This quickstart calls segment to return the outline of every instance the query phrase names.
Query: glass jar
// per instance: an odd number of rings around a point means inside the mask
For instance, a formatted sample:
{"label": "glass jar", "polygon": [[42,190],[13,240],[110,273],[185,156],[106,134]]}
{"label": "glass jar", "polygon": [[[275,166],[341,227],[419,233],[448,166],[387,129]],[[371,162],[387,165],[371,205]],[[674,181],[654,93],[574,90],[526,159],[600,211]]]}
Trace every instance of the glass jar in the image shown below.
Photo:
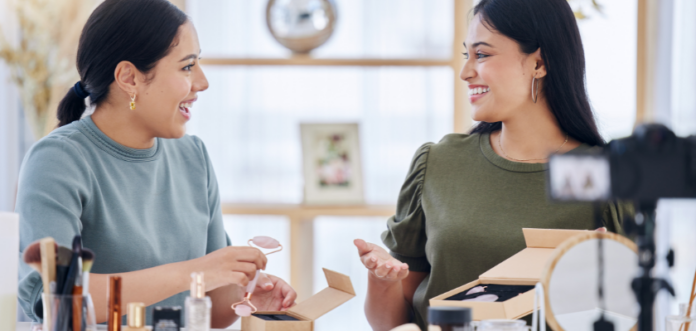
{"label": "glass jar", "polygon": [[679,306],[679,315],[671,315],[666,317],[666,331],[696,331],[696,316],[694,307],[692,307],[692,311],[688,315],[686,312],[688,308],[688,304],[682,302]]}
{"label": "glass jar", "polygon": [[462,307],[428,307],[428,318],[429,324],[428,331],[472,331],[471,326],[472,314],[470,308]]}
{"label": "glass jar", "polygon": [[67,295],[47,294],[43,293],[42,300],[44,317],[43,324],[33,323],[32,330],[38,329],[56,331],[97,331],[96,316],[92,300],[90,295]]}

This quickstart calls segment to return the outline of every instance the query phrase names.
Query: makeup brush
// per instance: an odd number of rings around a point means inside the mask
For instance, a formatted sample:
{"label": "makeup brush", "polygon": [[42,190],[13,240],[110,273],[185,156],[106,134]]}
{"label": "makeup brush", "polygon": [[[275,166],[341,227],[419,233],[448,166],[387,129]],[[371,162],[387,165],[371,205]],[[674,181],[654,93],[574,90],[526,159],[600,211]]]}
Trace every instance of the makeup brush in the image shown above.
{"label": "makeup brush", "polygon": [[72,294],[76,279],[78,274],[82,273],[82,266],[81,251],[82,253],[81,237],[80,235],[76,235],[73,240],[72,248],[72,255],[66,278],[63,286],[61,294],[66,295],[70,295]]}
{"label": "makeup brush", "polygon": [[56,282],[57,284],[56,293],[63,293],[63,288],[64,288],[67,275],[68,271],[72,258],[73,251],[66,247],[62,246],[58,246],[56,254]]}
{"label": "makeup brush", "polygon": [[42,279],[44,283],[44,293],[49,294],[55,292],[56,271],[55,267],[56,263],[55,256],[56,248],[56,244],[54,239],[50,237],[40,239],[40,249],[41,263]]}
{"label": "makeup brush", "polygon": [[[23,254],[23,261],[35,270],[40,274],[42,273],[40,241],[36,241],[31,244],[27,246]],[[58,246],[56,243],[56,249]]]}
{"label": "makeup brush", "polygon": [[[62,294],[63,290],[63,287],[65,284],[68,271],[72,258],[73,254],[72,250],[66,247],[62,246],[57,246],[56,259],[56,269],[57,267],[56,275],[58,288]],[[93,257],[93,253],[90,249],[89,252],[82,251],[83,264],[84,262],[85,254],[92,254],[88,256]]]}
{"label": "makeup brush", "polygon": [[[76,279],[72,294],[73,296],[73,331],[81,331],[83,323],[83,299],[86,294],[85,281],[85,276],[89,274],[89,269],[91,269],[91,265],[95,254],[90,250],[82,248],[80,260],[82,261],[82,267],[77,276]],[[85,270],[85,264],[88,264],[86,272]],[[85,262],[89,260],[89,264]]]}
{"label": "makeup brush", "polygon": [[[50,295],[55,293],[56,285],[56,244],[54,239],[50,237],[47,237],[40,240],[41,267],[41,271],[44,288],[45,300],[50,300]],[[43,328],[45,330],[52,330],[52,326],[51,323],[53,320],[51,315],[52,313],[51,309],[43,309],[43,321],[44,319]],[[44,302],[44,307],[50,307],[50,303]]]}
{"label": "makeup brush", "polygon": [[57,265],[58,264],[60,264],[68,266],[72,257],[72,250],[66,247],[57,245],[56,256]]}
{"label": "makeup brush", "polygon": [[[78,271],[81,273],[82,268],[80,254],[81,256],[81,236],[78,235],[74,237],[72,246],[73,248],[69,265],[63,281],[59,285],[59,291],[58,293],[64,296],[70,296],[72,295]],[[59,314],[56,318],[58,323],[57,326],[62,329],[67,329],[73,316],[74,296],[69,304],[67,301],[58,308]]]}
{"label": "makeup brush", "polygon": [[82,253],[82,278],[83,294],[88,296],[89,292],[89,278],[91,269],[94,261],[95,255],[93,251],[87,248],[83,248]]}
{"label": "makeup brush", "polygon": [[[27,246],[23,254],[23,261],[35,270],[41,275],[42,279],[42,283],[49,285],[44,286],[44,290],[43,290],[45,294],[51,294],[50,287],[50,281],[48,282],[43,282],[44,279],[42,271],[41,254],[41,245],[39,240]],[[38,315],[43,317],[43,308],[42,301],[37,301],[35,304],[35,310]],[[55,244],[55,249],[59,248],[57,244]]]}

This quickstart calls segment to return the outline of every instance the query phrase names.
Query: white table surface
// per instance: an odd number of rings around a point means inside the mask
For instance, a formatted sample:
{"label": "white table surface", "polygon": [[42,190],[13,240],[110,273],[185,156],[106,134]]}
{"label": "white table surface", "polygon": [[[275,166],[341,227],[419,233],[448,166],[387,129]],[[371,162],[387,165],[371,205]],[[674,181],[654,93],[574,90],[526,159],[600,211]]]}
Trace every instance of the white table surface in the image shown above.
{"label": "white table surface", "polygon": [[[32,325],[35,323],[27,322],[18,322],[16,327],[16,331],[31,331],[32,329]],[[98,325],[96,329],[100,331],[103,330],[107,330],[107,326],[105,325]],[[237,329],[211,329],[211,331],[213,330],[220,331],[240,331]],[[186,328],[181,328],[181,330],[186,330]],[[125,329],[124,325],[121,330]]]}

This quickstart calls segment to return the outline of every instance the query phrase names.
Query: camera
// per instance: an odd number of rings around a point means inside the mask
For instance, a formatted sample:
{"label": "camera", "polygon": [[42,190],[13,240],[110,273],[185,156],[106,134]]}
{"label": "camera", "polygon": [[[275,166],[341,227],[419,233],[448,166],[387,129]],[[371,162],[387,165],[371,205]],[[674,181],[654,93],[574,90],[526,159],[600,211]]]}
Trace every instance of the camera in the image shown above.
{"label": "camera", "polygon": [[685,138],[678,137],[662,124],[648,124],[637,127],[632,136],[611,141],[605,146],[592,148],[585,152],[572,152],[564,154],[553,155],[549,158],[548,191],[552,201],[604,201],[613,199],[630,200],[637,202],[652,202],[662,198],[696,198],[696,135]]}
{"label": "camera", "polygon": [[[599,214],[599,202],[611,200],[632,200],[636,211],[635,218],[624,220],[624,228],[634,236],[638,247],[639,263],[642,272],[633,280],[631,285],[641,308],[638,323],[638,331],[653,330],[653,306],[656,294],[659,290],[664,289],[674,295],[674,290],[666,280],[652,277],[651,271],[655,264],[655,209],[659,198],[696,198],[696,135],[685,138],[678,137],[663,124],[646,124],[637,127],[632,135],[626,138],[614,140],[605,145],[580,152],[572,152],[560,155],[552,155],[549,159],[549,170],[547,176],[547,190],[552,201],[595,201],[595,215]],[[603,314],[594,326],[595,331],[614,331],[613,323],[604,320]],[[666,258],[673,261],[673,252]],[[602,274],[600,265],[600,280]]]}

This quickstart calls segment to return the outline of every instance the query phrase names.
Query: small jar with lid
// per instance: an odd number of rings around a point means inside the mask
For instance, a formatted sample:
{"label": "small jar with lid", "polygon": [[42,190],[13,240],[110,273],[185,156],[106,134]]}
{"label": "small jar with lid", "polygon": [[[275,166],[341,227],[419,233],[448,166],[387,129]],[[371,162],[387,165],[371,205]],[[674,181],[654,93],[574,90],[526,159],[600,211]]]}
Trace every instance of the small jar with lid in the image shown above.
{"label": "small jar with lid", "polygon": [[472,331],[471,325],[472,317],[471,309],[464,307],[428,307],[428,318],[429,324],[428,331]]}

